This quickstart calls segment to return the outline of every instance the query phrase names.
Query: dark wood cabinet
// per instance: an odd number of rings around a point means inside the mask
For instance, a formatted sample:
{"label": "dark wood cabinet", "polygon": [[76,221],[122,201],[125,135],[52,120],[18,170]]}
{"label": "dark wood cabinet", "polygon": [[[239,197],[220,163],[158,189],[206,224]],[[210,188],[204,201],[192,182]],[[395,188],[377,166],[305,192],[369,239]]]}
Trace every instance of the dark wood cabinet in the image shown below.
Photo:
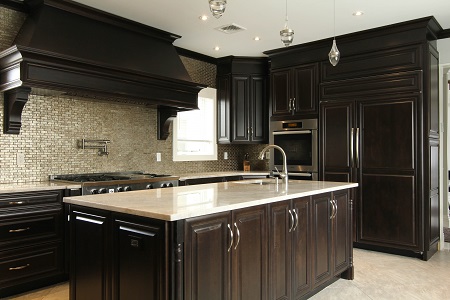
{"label": "dark wood cabinet", "polygon": [[165,299],[164,282],[163,278],[165,277],[164,262],[165,255],[164,248],[164,222],[162,221],[124,217],[114,218],[113,231],[113,295],[113,299],[142,299],[144,294],[146,299]]}
{"label": "dark wood cabinet", "polygon": [[71,240],[70,259],[70,299],[112,299],[111,290],[111,237],[109,212],[105,211],[78,207],[71,210],[70,216],[71,227],[70,236]]}
{"label": "dark wood cabinet", "polygon": [[347,189],[331,193],[312,196],[312,230],[313,234],[312,241],[312,287],[316,288],[327,282],[339,274],[346,272],[342,277],[349,279],[353,279],[352,247],[351,230],[351,204],[350,193]]}
{"label": "dark wood cabinet", "polygon": [[64,261],[64,240],[62,198],[63,190],[44,191],[12,193],[0,194],[0,298],[48,285],[65,280],[67,276]]}
{"label": "dark wood cabinet", "polygon": [[266,59],[231,57],[226,57],[219,60],[218,65],[217,90],[218,106],[218,143],[225,143],[247,144],[251,143],[265,143],[268,139],[268,109],[267,76],[268,68]]}
{"label": "dark wood cabinet", "polygon": [[319,72],[318,63],[313,63],[277,70],[271,70],[271,90],[272,112],[272,119],[281,119],[285,120],[290,118],[305,117],[317,117],[318,113],[318,96]]}
{"label": "dark wood cabinet", "polygon": [[287,201],[280,202],[269,205],[269,299],[300,299],[311,290],[311,229],[310,206],[310,197],[305,197]]}
{"label": "dark wood cabinet", "polygon": [[267,246],[266,225],[267,213],[266,206],[259,206],[206,217],[193,218],[186,221],[185,255],[185,299],[256,299],[267,299]]}

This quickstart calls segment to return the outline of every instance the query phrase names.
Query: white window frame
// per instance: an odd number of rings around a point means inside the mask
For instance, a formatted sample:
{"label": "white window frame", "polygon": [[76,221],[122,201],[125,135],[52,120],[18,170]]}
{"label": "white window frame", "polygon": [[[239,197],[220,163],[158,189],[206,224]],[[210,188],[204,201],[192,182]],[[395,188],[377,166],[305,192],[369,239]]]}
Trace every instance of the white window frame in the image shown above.
{"label": "white window frame", "polygon": [[208,161],[217,160],[217,104],[216,89],[212,88],[205,88],[199,92],[198,97],[214,99],[213,100],[214,111],[213,116],[213,124],[205,124],[205,128],[212,128],[213,132],[213,154],[209,155],[190,155],[186,154],[180,155],[177,153],[178,143],[178,135],[177,131],[178,125],[178,116],[174,120],[172,125],[173,131],[173,161]]}

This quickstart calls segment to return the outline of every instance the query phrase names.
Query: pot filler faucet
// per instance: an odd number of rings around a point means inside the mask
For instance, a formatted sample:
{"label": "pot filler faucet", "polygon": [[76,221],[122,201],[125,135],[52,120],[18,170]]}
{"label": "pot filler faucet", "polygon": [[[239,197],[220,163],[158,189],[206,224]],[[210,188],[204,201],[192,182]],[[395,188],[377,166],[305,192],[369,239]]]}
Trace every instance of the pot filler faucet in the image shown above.
{"label": "pot filler faucet", "polygon": [[280,147],[276,145],[268,145],[261,151],[258,158],[261,160],[265,159],[264,158],[264,155],[266,151],[272,148],[277,149],[281,152],[281,153],[283,157],[283,169],[281,173],[280,172],[280,176],[282,179],[283,183],[288,184],[288,180],[287,163],[286,155],[284,150]]}

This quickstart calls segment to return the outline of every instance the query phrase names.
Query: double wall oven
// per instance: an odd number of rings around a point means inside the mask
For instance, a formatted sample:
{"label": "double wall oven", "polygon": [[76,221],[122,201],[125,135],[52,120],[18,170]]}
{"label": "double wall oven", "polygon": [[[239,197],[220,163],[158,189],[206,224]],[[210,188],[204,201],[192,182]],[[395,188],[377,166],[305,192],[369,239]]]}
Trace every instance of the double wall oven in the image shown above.
{"label": "double wall oven", "polygon": [[[270,135],[269,140],[270,144],[278,145],[284,150],[286,154],[289,179],[318,180],[318,119],[306,119],[302,120],[272,121],[270,125]],[[283,157],[279,151],[271,151],[270,162],[270,166],[271,170],[282,170],[283,164]]]}

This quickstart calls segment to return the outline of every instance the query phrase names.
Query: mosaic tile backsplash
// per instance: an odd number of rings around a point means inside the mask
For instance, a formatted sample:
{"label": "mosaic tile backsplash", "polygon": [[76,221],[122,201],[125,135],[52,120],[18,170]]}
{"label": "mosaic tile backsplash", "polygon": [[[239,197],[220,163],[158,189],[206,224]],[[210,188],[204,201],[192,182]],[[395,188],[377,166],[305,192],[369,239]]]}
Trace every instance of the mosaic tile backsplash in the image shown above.
{"label": "mosaic tile backsplash", "polygon": [[[218,145],[218,161],[192,162],[172,162],[172,135],[165,141],[157,140],[157,112],[155,108],[130,101],[126,104],[117,102],[100,102],[89,99],[64,95],[42,95],[37,91],[33,91],[23,111],[22,118],[22,128],[19,135],[3,134],[3,127],[0,133],[0,183],[39,181],[47,180],[50,174],[83,173],[111,171],[125,171],[138,170],[176,175],[186,173],[242,170],[242,161],[246,152],[250,153],[252,170],[266,169],[266,163],[257,160],[257,155],[264,145]],[[0,7],[0,51],[12,46],[13,40],[25,18],[25,14]],[[216,67],[212,64],[185,57],[181,57],[193,81],[215,87]],[[99,156],[95,149],[79,149],[79,143],[82,138],[91,139],[109,139],[108,156]],[[0,119],[3,120],[3,93],[0,93]],[[25,161],[24,165],[17,165],[18,156],[24,155]],[[156,162],[156,155],[159,151],[162,156],[162,162]],[[223,152],[228,152],[229,159],[223,160]]]}

